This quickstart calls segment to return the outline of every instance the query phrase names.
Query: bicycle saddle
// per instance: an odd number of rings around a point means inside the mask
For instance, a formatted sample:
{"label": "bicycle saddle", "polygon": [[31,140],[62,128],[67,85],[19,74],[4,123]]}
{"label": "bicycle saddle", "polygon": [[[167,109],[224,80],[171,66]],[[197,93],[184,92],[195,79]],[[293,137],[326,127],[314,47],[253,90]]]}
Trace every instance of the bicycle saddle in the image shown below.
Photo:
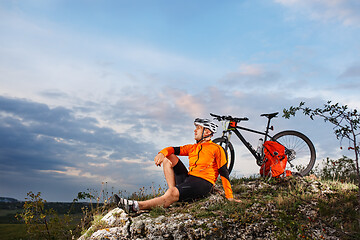
{"label": "bicycle saddle", "polygon": [[266,114],[262,114],[259,116],[264,116],[270,119],[276,117],[279,113],[280,112],[276,112],[274,113]]}

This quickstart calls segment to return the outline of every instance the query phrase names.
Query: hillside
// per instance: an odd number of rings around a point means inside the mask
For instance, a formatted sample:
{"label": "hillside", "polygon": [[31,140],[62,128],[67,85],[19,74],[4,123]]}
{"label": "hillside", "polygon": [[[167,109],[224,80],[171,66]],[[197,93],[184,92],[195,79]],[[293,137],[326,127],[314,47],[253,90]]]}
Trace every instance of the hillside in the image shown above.
{"label": "hillside", "polygon": [[19,202],[17,199],[6,197],[0,197],[0,202],[4,202],[8,203]]}
{"label": "hillside", "polygon": [[242,203],[232,203],[223,198],[221,191],[221,184],[217,186],[218,192],[203,200],[191,203],[175,204],[168,209],[158,208],[142,213],[137,216],[129,216],[120,209],[114,207],[105,217],[98,216],[91,227],[80,239],[84,240],[91,239],[304,239],[360,239],[359,222],[357,200],[357,187],[352,184],[333,181],[321,181],[313,177],[292,177],[284,179],[272,179],[268,181],[261,179],[233,179],[232,181],[235,197],[242,200]]}

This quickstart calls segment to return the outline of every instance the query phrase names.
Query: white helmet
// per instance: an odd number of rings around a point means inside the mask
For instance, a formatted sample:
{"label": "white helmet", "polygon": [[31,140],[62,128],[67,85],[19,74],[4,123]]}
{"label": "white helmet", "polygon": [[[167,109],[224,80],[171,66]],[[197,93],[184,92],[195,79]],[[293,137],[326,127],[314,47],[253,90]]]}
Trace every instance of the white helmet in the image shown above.
{"label": "white helmet", "polygon": [[208,128],[212,133],[216,133],[217,129],[218,126],[213,122],[211,120],[207,119],[196,118],[194,121],[194,123],[196,126],[199,125],[205,128]]}

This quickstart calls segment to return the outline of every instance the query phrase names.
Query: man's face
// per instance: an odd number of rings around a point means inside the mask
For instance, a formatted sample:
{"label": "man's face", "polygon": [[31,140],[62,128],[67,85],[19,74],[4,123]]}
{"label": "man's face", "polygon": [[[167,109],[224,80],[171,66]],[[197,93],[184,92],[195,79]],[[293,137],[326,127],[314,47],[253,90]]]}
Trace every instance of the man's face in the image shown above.
{"label": "man's face", "polygon": [[[203,131],[204,128],[202,126],[198,125],[196,125],[194,132],[194,137],[196,141],[197,141],[201,140]],[[205,128],[204,135],[204,136],[208,136],[211,132],[209,129]]]}

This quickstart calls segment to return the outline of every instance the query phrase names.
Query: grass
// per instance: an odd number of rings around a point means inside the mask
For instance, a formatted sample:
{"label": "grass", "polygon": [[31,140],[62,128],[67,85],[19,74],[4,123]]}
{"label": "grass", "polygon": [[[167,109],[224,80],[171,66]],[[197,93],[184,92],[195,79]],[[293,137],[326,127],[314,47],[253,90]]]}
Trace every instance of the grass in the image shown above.
{"label": "grass", "polygon": [[9,215],[16,215],[17,213],[21,212],[21,210],[7,209],[2,209],[1,208],[0,217],[3,217]]}
{"label": "grass", "polygon": [[26,226],[25,224],[0,224],[0,239],[13,240],[23,239],[23,240],[27,239]]}
{"label": "grass", "polygon": [[268,182],[261,178],[241,179],[232,179],[232,184],[235,198],[242,200],[242,203],[229,202],[220,195],[215,200],[211,197],[197,202],[181,204],[176,204],[172,207],[168,209],[156,208],[150,211],[150,216],[155,217],[162,215],[167,216],[180,213],[189,213],[197,219],[206,218],[217,220],[221,219],[226,225],[235,222],[243,226],[247,226],[262,222],[268,225],[274,226],[274,234],[277,239],[319,239],[334,235],[342,239],[360,239],[359,217],[355,209],[358,209],[357,196],[357,186],[350,183],[344,183],[337,181],[313,180],[306,178],[300,178],[290,177],[283,179],[273,179]]}
{"label": "grass", "polygon": [[90,230],[84,229],[85,230],[81,233],[84,234],[86,233],[86,237],[90,237],[92,234],[98,230],[106,228],[106,226],[107,226],[105,222],[101,220],[103,216],[103,214],[96,214],[98,215],[94,215],[94,220],[92,221],[91,228]]}
{"label": "grass", "polygon": [[166,211],[166,209],[162,207],[156,207],[151,210],[153,211],[150,211],[150,215],[152,218],[156,218],[162,215],[165,215]]}

